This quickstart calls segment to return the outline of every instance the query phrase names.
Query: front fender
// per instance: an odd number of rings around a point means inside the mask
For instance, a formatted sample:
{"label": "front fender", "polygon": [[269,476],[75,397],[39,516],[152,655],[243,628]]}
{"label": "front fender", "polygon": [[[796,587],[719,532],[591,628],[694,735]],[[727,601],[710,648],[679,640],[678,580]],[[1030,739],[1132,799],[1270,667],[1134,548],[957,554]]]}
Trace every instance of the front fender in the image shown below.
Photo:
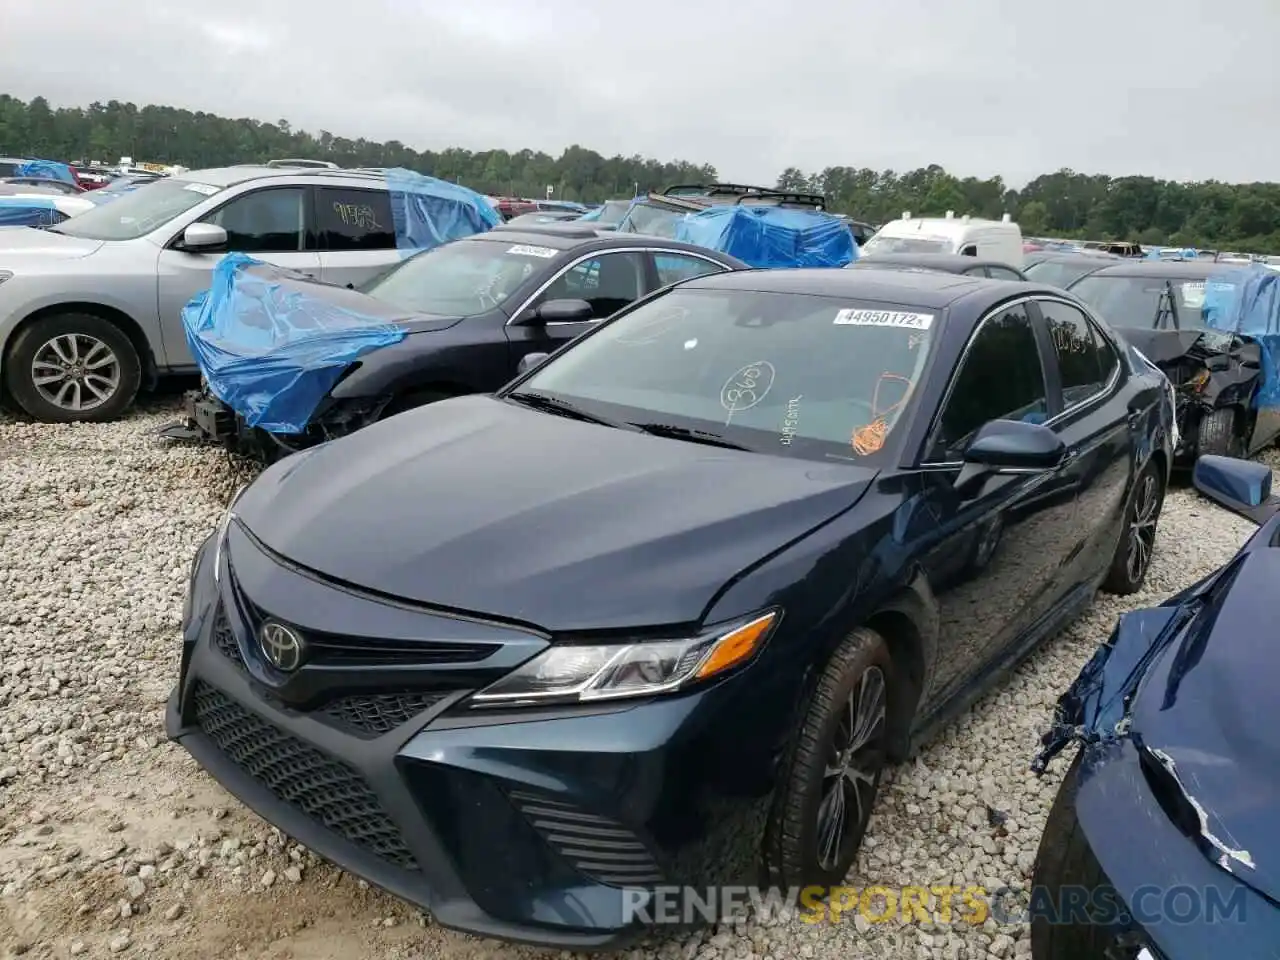
{"label": "front fender", "polygon": [[[505,382],[505,378],[486,385],[494,377],[485,375],[485,365],[477,365],[471,355],[475,345],[460,343],[445,332],[461,321],[457,321],[449,327],[437,330],[411,332],[404,340],[364,355],[355,362],[329,393],[334,401],[363,400],[401,395],[432,385],[448,385],[459,393],[491,392]],[[501,359],[506,362],[505,351]]]}

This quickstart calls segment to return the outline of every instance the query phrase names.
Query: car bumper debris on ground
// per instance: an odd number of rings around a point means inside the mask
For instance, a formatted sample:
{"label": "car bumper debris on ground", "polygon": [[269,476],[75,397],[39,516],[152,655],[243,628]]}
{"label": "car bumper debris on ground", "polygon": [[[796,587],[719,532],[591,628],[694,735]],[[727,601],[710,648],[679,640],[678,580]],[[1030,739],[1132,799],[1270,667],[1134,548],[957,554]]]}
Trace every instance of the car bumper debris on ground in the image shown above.
{"label": "car bumper debris on ground", "polygon": [[[97,956],[296,958],[550,958],[561,954],[451,934],[411,906],[334,868],[257,817],[217,785],[165,733],[165,710],[180,658],[179,626],[192,555],[216,523],[232,490],[244,479],[216,447],[173,447],[154,437],[158,427],[174,418],[175,403],[166,398],[119,424],[43,425],[0,419],[0,830],[0,952],[36,957]],[[980,887],[989,892],[1026,886],[1060,769],[1039,780],[1027,767],[1058,699],[1124,610],[1155,604],[1216,568],[1233,554],[1252,526],[1200,500],[1193,490],[1173,490],[1167,498],[1151,571],[1142,592],[1124,599],[1106,596],[910,761],[889,773],[846,893],[839,922],[811,922],[816,914],[753,915],[704,930],[656,934],[632,948],[636,958],[1029,957],[1027,928],[1013,914],[965,908],[902,920],[902,888]],[[857,898],[870,885],[883,889],[865,904]]]}

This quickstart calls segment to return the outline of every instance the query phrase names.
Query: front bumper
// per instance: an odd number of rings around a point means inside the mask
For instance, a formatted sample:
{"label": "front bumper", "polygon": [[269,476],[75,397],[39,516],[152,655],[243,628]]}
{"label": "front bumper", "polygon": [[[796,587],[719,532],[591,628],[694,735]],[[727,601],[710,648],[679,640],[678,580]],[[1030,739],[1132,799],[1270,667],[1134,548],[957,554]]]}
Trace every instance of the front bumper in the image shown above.
{"label": "front bumper", "polygon": [[[441,925],[484,936],[562,948],[601,950],[622,947],[647,931],[636,919],[656,886],[755,883],[769,794],[723,760],[742,748],[729,745],[744,705],[729,683],[686,696],[588,710],[566,709],[478,716],[455,708],[478,685],[479,667],[458,661],[417,674],[403,660],[391,670],[373,665],[302,669],[279,685],[251,637],[257,596],[248,601],[242,580],[271,587],[273,616],[302,624],[307,609],[337,635],[369,619],[376,601],[357,598],[252,553],[244,536],[228,542],[240,579],[224,559],[222,586],[212,583],[212,547],[197,560],[180,677],[165,714],[168,734],[248,807],[321,856],[428,912]],[[446,637],[489,628],[416,612],[418,630]],[[540,646],[501,648],[495,668],[505,672]]]}
{"label": "front bumper", "polygon": [[1177,828],[1161,808],[1142,771],[1136,747],[1128,739],[1085,747],[1075,813],[1087,842],[1102,871],[1105,885],[1114,891],[1124,908],[1113,951],[1116,958],[1140,957],[1143,949],[1155,960],[1199,960],[1206,957],[1261,957],[1271,955],[1280,939],[1280,908],[1215,865]]}

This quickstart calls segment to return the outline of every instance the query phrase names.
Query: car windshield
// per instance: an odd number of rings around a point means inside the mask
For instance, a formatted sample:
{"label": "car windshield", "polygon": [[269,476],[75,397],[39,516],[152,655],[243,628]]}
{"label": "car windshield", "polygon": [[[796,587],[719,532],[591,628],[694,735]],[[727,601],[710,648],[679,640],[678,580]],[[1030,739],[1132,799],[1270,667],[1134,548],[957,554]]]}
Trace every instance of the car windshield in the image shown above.
{"label": "car windshield", "polygon": [[113,241],[131,240],[144,236],[219,192],[219,187],[193,181],[166,179],[154,182],[117,197],[112,203],[99,205],[52,229],[56,232],[85,239]]}
{"label": "car windshield", "polygon": [[677,225],[685,213],[644,203],[638,203],[631,207],[630,212],[619,222],[618,231],[641,234],[669,239],[674,239]]}
{"label": "car windshield", "polygon": [[929,237],[909,237],[873,236],[861,249],[862,255],[910,253],[951,253],[951,241],[945,238]]}
{"label": "car windshield", "polygon": [[545,268],[561,252],[555,248],[486,239],[468,239],[449,243],[411,257],[361,288],[363,292],[377,299],[409,312],[454,316],[470,316],[490,310],[507,300],[526,280]]}
{"label": "car windshield", "polygon": [[619,316],[547,362],[516,390],[548,395],[610,420],[662,425],[725,440],[756,452],[805,459],[867,461],[893,445],[922,373],[938,323],[936,311],[895,304],[861,302],[806,295],[677,288]]}
{"label": "car windshield", "polygon": [[[1171,290],[1179,328],[1185,329],[1205,329],[1202,307],[1205,299],[1205,279],[1201,277],[1142,277],[1100,276],[1095,274],[1081,279],[1070,291],[1091,306],[1113,327],[1153,328],[1162,310],[1162,295]],[[1173,328],[1173,320],[1166,315],[1159,317],[1161,327]],[[1167,303],[1163,312],[1167,315]]]}
{"label": "car windshield", "polygon": [[1106,265],[1105,263],[1094,264],[1066,261],[1044,260],[1025,267],[1024,272],[1029,280],[1054,286],[1065,289],[1081,277]]}
{"label": "car windshield", "polygon": [[610,226],[616,226],[622,221],[632,204],[630,200],[613,200],[604,202],[602,211],[596,222]]}

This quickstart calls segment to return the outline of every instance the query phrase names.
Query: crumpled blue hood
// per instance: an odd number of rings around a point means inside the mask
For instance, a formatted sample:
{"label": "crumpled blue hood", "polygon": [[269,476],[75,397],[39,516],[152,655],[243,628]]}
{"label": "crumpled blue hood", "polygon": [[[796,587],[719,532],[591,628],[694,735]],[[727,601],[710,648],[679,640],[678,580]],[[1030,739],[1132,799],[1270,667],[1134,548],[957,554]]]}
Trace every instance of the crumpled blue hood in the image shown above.
{"label": "crumpled blue hood", "polygon": [[[1272,618],[1271,593],[1280,583],[1280,549],[1269,545],[1280,532],[1280,517],[1266,524],[1217,576],[1170,599],[1164,606],[1123,615],[1110,642],[1101,647],[1060,702],[1055,722],[1033,767],[1041,771],[1050,758],[1075,739],[1091,744],[1128,737],[1139,750],[1148,769],[1178,801],[1195,842],[1208,859],[1274,902],[1280,902],[1280,771],[1280,628]],[[1100,751],[1097,762],[1108,762]]]}

